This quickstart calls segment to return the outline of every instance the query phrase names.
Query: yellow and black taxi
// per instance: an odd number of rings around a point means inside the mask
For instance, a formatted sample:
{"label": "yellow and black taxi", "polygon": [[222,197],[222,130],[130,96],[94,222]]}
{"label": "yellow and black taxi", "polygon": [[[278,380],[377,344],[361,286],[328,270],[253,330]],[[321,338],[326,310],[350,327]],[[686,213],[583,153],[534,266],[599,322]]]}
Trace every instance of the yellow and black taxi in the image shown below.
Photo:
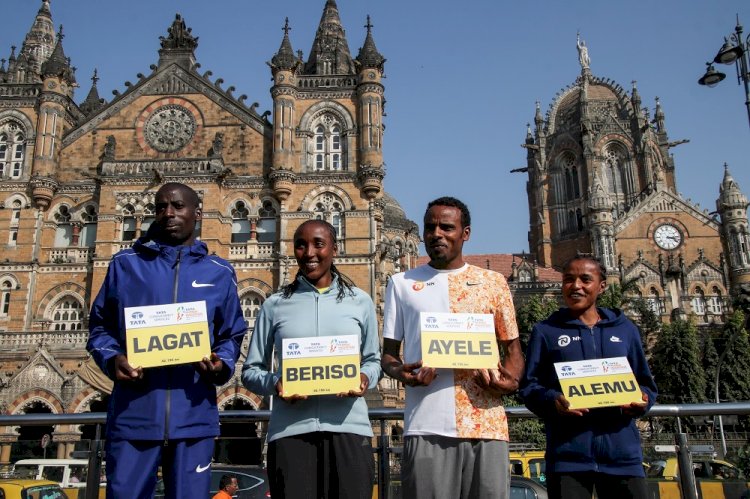
{"label": "yellow and black taxi", "polygon": [[0,499],[68,499],[67,495],[60,487],[58,483],[47,480],[12,478],[0,479]]}

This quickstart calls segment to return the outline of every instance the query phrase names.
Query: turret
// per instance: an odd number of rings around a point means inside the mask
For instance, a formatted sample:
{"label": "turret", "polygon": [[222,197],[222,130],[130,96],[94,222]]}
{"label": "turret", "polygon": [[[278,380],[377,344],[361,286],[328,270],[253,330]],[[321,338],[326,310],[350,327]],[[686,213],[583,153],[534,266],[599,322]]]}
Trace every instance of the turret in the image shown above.
{"label": "turret", "polygon": [[616,265],[614,245],[614,228],[612,214],[612,201],[603,186],[597,171],[595,171],[590,189],[588,195],[588,204],[589,212],[588,217],[591,230],[591,242],[594,255],[598,257],[602,261],[613,276],[616,275]]}
{"label": "turret", "polygon": [[273,112],[274,136],[273,146],[274,152],[271,179],[276,197],[283,202],[291,194],[296,176],[292,172],[292,165],[294,160],[295,130],[296,125],[294,87],[294,76],[301,63],[294,53],[289,37],[290,25],[287,17],[283,29],[284,35],[279,49],[268,64],[271,69],[275,83],[271,90],[274,103]]}
{"label": "turret", "polygon": [[748,199],[742,192],[730,172],[727,164],[725,163],[724,177],[720,189],[720,193],[717,203],[717,210],[722,220],[722,233],[725,250],[728,255],[729,266],[732,285],[735,289],[742,283],[750,282],[750,232],[748,228],[747,208],[749,204]]}
{"label": "turret", "polygon": [[92,86],[86,98],[81,104],[79,108],[86,116],[90,116],[102,107],[106,102],[104,99],[100,98],[97,88],[97,83],[99,79],[96,68],[92,77]]}
{"label": "turret", "polygon": [[382,168],[383,163],[382,146],[383,126],[382,119],[384,112],[384,88],[381,81],[383,75],[385,59],[377,50],[372,34],[372,25],[368,14],[366,27],[367,31],[365,41],[358,54],[356,61],[359,77],[359,83],[357,89],[359,102],[361,123],[359,123],[360,163],[358,170],[361,188],[365,196],[369,199],[376,199],[382,188],[382,182],[384,175]]}

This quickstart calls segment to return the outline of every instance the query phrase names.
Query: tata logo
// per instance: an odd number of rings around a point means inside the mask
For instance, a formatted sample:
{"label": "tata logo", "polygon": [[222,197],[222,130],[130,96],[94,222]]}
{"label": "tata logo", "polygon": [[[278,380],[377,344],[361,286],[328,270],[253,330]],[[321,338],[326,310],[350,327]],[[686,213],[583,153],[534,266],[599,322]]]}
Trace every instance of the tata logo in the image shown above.
{"label": "tata logo", "polygon": [[572,367],[566,365],[561,368],[561,374],[563,377],[567,377],[574,376],[575,374]]}
{"label": "tata logo", "polygon": [[425,319],[428,324],[436,324],[437,322],[437,318],[433,317],[434,316],[430,316]]}
{"label": "tata logo", "polygon": [[143,313],[139,311],[136,311],[131,314],[131,318],[136,320],[138,319],[142,319],[143,317]]}
{"label": "tata logo", "polygon": [[130,321],[129,322],[130,326],[142,325],[146,325],[146,321],[144,320],[132,320]]}
{"label": "tata logo", "polygon": [[301,351],[299,350],[300,346],[298,343],[289,343],[287,349],[287,355],[292,356],[299,356],[301,355]]}

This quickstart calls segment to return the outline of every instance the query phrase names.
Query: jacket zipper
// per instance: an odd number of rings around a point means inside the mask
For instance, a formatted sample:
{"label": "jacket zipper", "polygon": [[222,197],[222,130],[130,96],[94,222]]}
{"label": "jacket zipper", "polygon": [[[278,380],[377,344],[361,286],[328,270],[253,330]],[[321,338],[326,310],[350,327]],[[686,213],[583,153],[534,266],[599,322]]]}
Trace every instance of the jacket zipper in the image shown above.
{"label": "jacket zipper", "polygon": [[[169,436],[169,424],[171,408],[171,369],[168,368],[167,373],[167,384],[165,396],[165,423],[164,442],[164,446],[168,446]],[[179,275],[181,256],[181,248],[177,247],[177,256],[174,268],[175,268],[173,285],[173,303],[177,303],[179,283]]]}
{"label": "jacket zipper", "polygon": [[[315,305],[315,331],[316,337],[320,337],[319,320],[319,306],[320,292],[313,286],[314,291]],[[317,430],[320,431],[320,402],[316,400],[316,412]]]}

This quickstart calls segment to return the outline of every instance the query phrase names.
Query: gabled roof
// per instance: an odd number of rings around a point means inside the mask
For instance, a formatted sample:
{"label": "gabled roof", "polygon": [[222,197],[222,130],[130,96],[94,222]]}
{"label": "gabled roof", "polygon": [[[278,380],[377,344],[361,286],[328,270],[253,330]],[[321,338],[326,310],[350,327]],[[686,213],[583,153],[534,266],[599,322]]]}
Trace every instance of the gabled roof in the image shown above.
{"label": "gabled roof", "polygon": [[615,231],[620,232],[645,213],[666,213],[683,212],[693,217],[699,221],[704,225],[709,226],[719,231],[719,222],[713,218],[707,213],[703,212],[696,206],[688,202],[676,193],[670,190],[658,190],[651,193],[641,200],[633,203],[629,212],[623,217],[615,221]]}

